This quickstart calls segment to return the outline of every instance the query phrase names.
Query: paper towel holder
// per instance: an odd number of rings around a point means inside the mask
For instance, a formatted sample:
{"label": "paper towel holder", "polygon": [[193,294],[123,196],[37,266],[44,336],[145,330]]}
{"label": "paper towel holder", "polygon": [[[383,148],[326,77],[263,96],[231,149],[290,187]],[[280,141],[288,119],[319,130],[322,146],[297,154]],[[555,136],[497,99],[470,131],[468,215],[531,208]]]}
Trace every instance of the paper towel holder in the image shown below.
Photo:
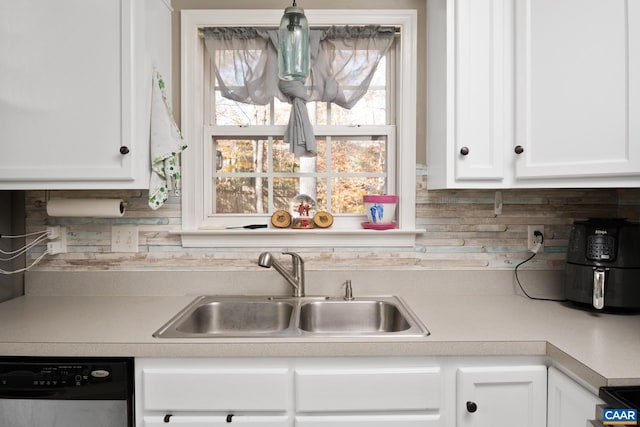
{"label": "paper towel holder", "polygon": [[53,217],[84,217],[113,218],[122,217],[126,209],[126,202],[122,199],[90,198],[54,198],[46,200],[46,207],[47,215]]}

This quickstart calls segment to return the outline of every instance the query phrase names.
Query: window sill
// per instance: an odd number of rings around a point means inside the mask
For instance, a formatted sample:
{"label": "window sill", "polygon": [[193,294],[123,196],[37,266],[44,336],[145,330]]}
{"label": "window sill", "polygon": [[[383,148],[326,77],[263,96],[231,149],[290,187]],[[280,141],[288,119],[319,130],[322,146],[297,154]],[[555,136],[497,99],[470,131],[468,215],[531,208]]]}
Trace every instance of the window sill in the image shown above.
{"label": "window sill", "polygon": [[219,248],[244,247],[391,247],[415,247],[415,235],[425,233],[423,229],[359,230],[333,229],[309,229],[305,230],[283,229],[262,229],[258,230],[184,230],[171,233],[181,235],[183,247],[215,247]]}

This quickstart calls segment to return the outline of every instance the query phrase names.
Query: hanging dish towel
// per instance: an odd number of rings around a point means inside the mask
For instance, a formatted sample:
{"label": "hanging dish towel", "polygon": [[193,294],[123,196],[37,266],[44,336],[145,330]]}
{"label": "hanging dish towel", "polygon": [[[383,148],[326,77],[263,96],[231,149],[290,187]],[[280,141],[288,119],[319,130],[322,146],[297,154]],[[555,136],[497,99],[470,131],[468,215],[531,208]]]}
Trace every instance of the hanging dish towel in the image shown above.
{"label": "hanging dish towel", "polygon": [[151,108],[150,150],[151,160],[151,172],[149,192],[149,206],[154,210],[160,208],[166,201],[171,190],[178,196],[180,192],[180,169],[179,154],[187,147],[184,143],[181,133],[174,120],[169,106],[166,99],[164,82],[159,72],[154,69],[153,74],[153,82]]}

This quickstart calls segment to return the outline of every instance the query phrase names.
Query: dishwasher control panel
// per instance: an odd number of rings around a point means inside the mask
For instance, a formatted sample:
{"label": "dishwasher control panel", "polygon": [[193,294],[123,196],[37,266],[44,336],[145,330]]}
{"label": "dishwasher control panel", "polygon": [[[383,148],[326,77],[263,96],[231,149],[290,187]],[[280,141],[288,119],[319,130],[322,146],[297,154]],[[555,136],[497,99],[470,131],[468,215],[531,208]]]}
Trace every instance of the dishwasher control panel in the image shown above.
{"label": "dishwasher control panel", "polygon": [[92,383],[110,381],[111,372],[108,367],[97,367],[86,365],[71,364],[67,365],[50,365],[49,364],[26,364],[19,366],[0,365],[0,386],[12,388],[44,388],[67,387],[72,386],[79,387],[87,385]]}
{"label": "dishwasher control panel", "polygon": [[132,370],[133,364],[132,360],[98,358],[33,358],[29,357],[19,358],[10,358],[0,357],[0,398],[20,398],[26,396],[33,398],[90,399],[113,396],[126,396],[133,387]]}

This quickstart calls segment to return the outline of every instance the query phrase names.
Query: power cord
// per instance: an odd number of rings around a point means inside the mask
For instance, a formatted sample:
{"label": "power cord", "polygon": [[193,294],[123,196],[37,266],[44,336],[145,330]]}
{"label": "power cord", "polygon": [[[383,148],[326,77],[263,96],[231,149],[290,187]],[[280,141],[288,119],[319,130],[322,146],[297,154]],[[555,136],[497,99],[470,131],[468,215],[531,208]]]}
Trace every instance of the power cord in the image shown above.
{"label": "power cord", "polygon": [[522,285],[519,279],[518,274],[518,268],[531,260],[536,256],[539,250],[544,242],[544,235],[539,231],[534,231],[534,234],[538,239],[534,247],[530,250],[532,253],[528,258],[516,265],[515,270],[515,277],[518,284],[521,290],[527,298],[533,300],[550,301],[563,302],[568,301],[565,299],[557,299],[549,298],[533,297],[528,294]]}
{"label": "power cord", "polygon": [[50,254],[50,250],[46,250],[28,266],[17,270],[12,271],[8,271],[1,269],[0,270],[0,274],[4,274],[7,275],[25,272],[27,271],[41,261],[45,256]]}
{"label": "power cord", "polygon": [[0,238],[12,239],[16,238],[20,238],[35,235],[39,235],[35,239],[21,248],[15,250],[9,251],[5,251],[0,248],[0,254],[5,255],[11,255],[7,258],[0,256],[0,261],[9,261],[14,259],[27,252],[28,250],[49,239],[47,230],[42,232],[32,233],[23,235],[19,235],[15,236],[11,235],[0,235]]}
{"label": "power cord", "polygon": [[[4,261],[4,262],[12,260],[24,254],[29,250],[42,242],[54,237],[51,230],[47,228],[47,230],[30,233],[19,235],[4,235],[0,234],[0,239],[11,239],[28,237],[33,236],[37,236],[35,239],[21,248],[11,251],[4,251],[0,248],[0,254],[10,256],[6,258],[0,257],[0,261]],[[28,266],[23,268],[11,271],[0,269],[0,274],[8,275],[25,272],[37,264],[47,255],[48,255],[52,252],[48,249],[44,249],[46,250]]]}

